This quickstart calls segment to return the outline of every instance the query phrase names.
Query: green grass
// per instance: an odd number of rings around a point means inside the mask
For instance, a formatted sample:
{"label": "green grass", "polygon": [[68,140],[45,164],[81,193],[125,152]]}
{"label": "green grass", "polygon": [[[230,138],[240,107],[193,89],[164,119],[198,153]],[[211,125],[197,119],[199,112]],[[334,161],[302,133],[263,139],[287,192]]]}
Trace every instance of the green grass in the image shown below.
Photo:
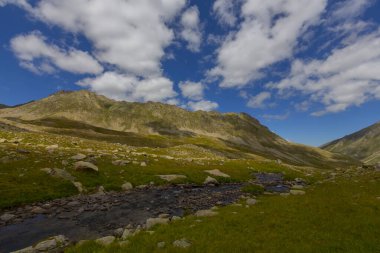
{"label": "green grass", "polygon": [[[74,253],[135,252],[191,252],[228,253],[232,252],[283,253],[306,253],[311,252],[322,253],[363,253],[380,252],[379,238],[380,234],[380,199],[380,174],[370,173],[366,175],[354,175],[356,179],[339,179],[335,182],[327,182],[313,186],[302,196],[264,196],[259,199],[259,203],[249,208],[236,206],[231,206],[219,209],[219,215],[207,218],[201,218],[202,222],[195,222],[200,219],[190,216],[185,219],[167,225],[155,227],[153,236],[143,232],[131,239],[128,246],[121,247],[116,244],[109,247],[101,247],[92,241],[80,247],[69,248],[65,253]],[[191,247],[185,250],[181,250],[172,246],[172,242],[185,237],[192,243]],[[158,249],[156,245],[162,241],[166,243],[166,248]]]}
{"label": "green grass", "polygon": [[263,186],[250,184],[245,186],[242,189],[243,192],[255,195],[262,194],[264,191],[264,187],[261,187]]}
{"label": "green grass", "polygon": [[[89,193],[96,191],[99,186],[103,186],[108,191],[120,191],[122,183],[129,182],[135,186],[153,183],[159,185],[177,183],[187,183],[202,184],[208,175],[205,170],[218,169],[232,177],[228,178],[216,178],[220,183],[245,182],[252,179],[253,167],[255,171],[282,172],[292,178],[302,176],[302,173],[297,172],[290,167],[281,165],[273,162],[248,159],[223,159],[208,152],[203,152],[195,147],[179,146],[165,149],[147,148],[132,148],[124,145],[49,134],[0,132],[0,137],[9,140],[16,138],[22,138],[21,144],[0,144],[0,158],[9,156],[10,162],[0,163],[0,209],[41,201],[78,194],[77,190],[69,181],[49,176],[40,169],[47,168],[54,168],[65,169],[81,183]],[[99,172],[75,171],[73,162],[70,157],[78,153],[95,154]],[[185,174],[187,178],[168,183],[157,176],[166,174]],[[112,164],[112,160],[124,160],[122,159],[135,160],[139,163],[125,166],[116,166]],[[159,158],[155,158],[154,155],[169,155],[182,158],[191,157],[193,161]],[[59,148],[51,153],[47,152],[46,145],[58,144]],[[18,148],[31,151],[27,154],[17,153]],[[147,167],[139,166],[142,161],[147,162]],[[63,165],[61,161],[67,161],[68,165]],[[147,157],[138,153],[146,152]],[[94,151],[87,151],[90,147]]]}

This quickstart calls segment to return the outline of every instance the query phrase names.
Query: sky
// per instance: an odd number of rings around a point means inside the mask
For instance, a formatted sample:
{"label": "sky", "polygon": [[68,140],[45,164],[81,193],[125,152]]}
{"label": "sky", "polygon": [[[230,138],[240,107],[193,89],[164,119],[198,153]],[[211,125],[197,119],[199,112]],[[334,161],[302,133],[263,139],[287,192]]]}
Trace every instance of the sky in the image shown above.
{"label": "sky", "polygon": [[351,133],[379,121],[380,101],[380,1],[370,0],[214,0],[0,0],[0,104],[15,105],[45,97],[60,90],[74,90],[87,89],[117,100],[145,102],[154,101],[177,105],[189,110],[214,110],[222,112],[245,112],[258,119],[273,131],[289,141],[317,146]]}

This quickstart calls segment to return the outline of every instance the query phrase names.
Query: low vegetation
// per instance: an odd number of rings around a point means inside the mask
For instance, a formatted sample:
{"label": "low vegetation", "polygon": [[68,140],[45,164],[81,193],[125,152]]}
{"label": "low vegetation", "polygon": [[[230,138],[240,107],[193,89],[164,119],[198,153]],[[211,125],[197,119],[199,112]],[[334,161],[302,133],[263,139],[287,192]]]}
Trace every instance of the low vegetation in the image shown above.
{"label": "low vegetation", "polygon": [[[155,227],[153,234],[142,232],[130,239],[128,246],[120,246],[117,242],[107,248],[90,241],[80,246],[68,249],[66,253],[78,253],[133,252],[227,252],[282,252],[286,253],[303,252],[360,253],[379,252],[380,219],[378,215],[380,210],[380,172],[362,172],[349,174],[331,181],[321,182],[309,188],[306,195],[298,196],[262,196],[256,205],[248,207],[244,205],[234,205],[217,209],[218,215],[201,219],[194,216],[189,216],[182,220],[166,225]],[[173,245],[173,241],[185,238],[192,245],[183,251]],[[165,246],[159,248],[158,243]]]}

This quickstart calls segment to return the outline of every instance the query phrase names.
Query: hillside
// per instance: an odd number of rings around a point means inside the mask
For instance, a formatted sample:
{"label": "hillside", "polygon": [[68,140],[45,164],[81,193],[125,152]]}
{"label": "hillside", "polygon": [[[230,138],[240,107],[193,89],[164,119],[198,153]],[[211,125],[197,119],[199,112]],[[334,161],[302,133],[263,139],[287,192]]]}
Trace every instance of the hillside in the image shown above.
{"label": "hillside", "polygon": [[0,104],[0,109],[6,108],[9,107],[3,104]]}
{"label": "hillside", "polygon": [[364,162],[370,164],[380,163],[380,121],[366,128],[352,134],[326,144],[322,146],[322,148],[329,151],[343,154],[359,159]]}
{"label": "hillside", "polygon": [[316,148],[290,143],[272,132],[257,120],[246,114],[225,113],[197,111],[191,112],[175,106],[158,103],[135,103],[115,101],[88,91],[80,91],[76,92],[60,92],[46,98],[13,108],[4,109],[0,113],[0,118],[3,122],[35,131],[42,131],[75,136],[91,139],[101,139],[112,142],[117,142],[137,146],[160,147],[168,147],[185,144],[195,144],[222,154],[230,158],[253,154],[270,159],[279,159],[291,164],[319,167],[343,165],[355,163],[345,157],[327,152]]}

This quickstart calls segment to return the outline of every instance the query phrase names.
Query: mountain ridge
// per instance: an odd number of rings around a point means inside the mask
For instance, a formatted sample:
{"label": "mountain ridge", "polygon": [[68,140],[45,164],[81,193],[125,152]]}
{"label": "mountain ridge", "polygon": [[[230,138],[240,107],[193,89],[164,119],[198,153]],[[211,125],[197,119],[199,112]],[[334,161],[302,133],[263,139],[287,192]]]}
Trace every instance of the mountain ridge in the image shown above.
{"label": "mountain ridge", "polygon": [[0,119],[10,124],[21,124],[23,128],[71,135],[81,135],[87,138],[105,138],[114,141],[125,141],[126,144],[155,146],[166,145],[170,146],[191,143],[220,151],[221,150],[239,155],[247,153],[258,155],[271,159],[278,159],[294,164],[301,164],[309,166],[324,166],[328,163],[348,163],[347,159],[342,156],[334,154],[315,148],[288,142],[264,126],[256,119],[245,113],[226,113],[197,111],[192,112],[176,106],[153,102],[142,103],[134,102],[116,101],[89,91],[81,91],[59,92],[37,101],[13,108],[6,108],[0,112]]}
{"label": "mountain ridge", "polygon": [[369,126],[351,134],[345,136],[336,140],[334,140],[321,146],[321,148],[331,152],[339,153],[353,157],[362,161],[365,163],[372,164],[380,163],[380,121]]}

